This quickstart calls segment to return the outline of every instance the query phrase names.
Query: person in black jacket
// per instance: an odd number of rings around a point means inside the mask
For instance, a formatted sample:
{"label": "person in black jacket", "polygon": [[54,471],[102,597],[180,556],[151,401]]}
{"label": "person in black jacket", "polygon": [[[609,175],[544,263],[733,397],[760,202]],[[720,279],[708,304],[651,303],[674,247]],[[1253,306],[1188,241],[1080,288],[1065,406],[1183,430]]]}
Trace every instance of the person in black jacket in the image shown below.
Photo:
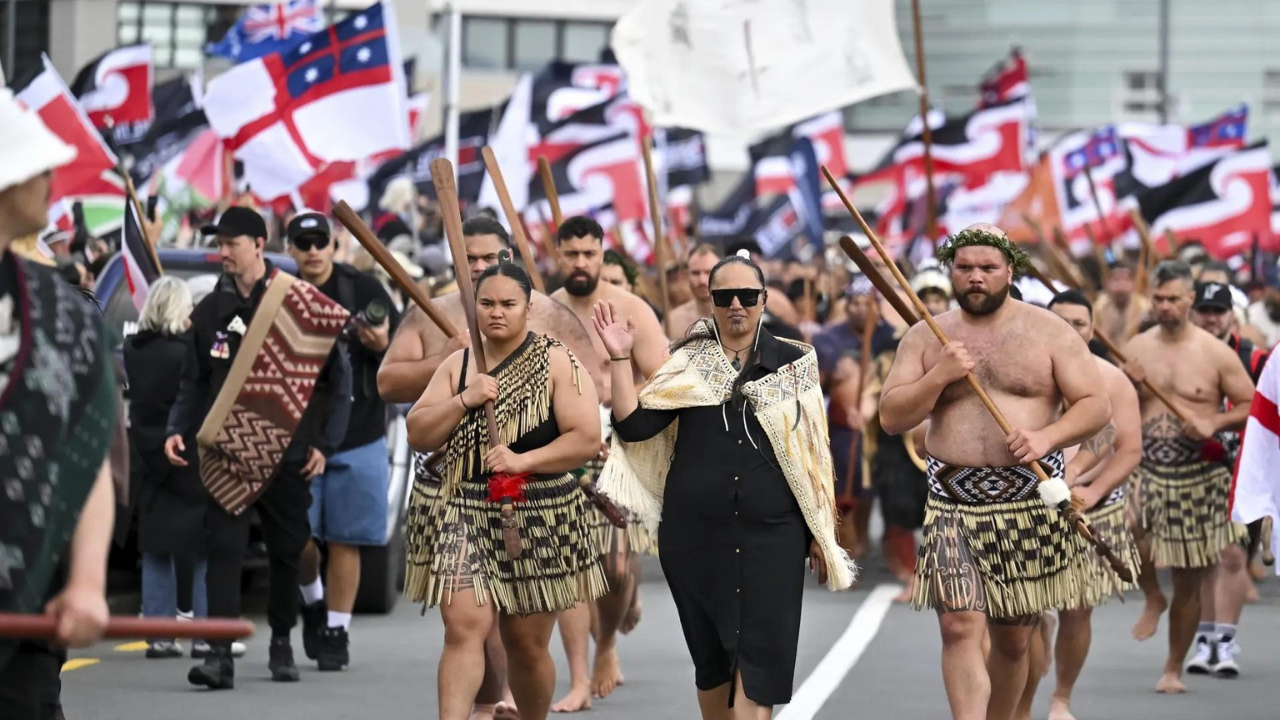
{"label": "person in black jacket", "polygon": [[[311,501],[309,480],[324,472],[326,462],[344,438],[350,413],[351,367],[338,344],[318,377],[314,394],[290,444],[265,491],[255,500],[268,552],[270,571],[268,619],[272,632],[269,667],[274,681],[298,681],[289,635],[298,615],[297,588],[301,553],[311,533],[307,513]],[[262,256],[267,227],[261,216],[249,208],[233,207],[224,212],[216,227],[216,239],[224,267],[215,289],[197,305],[192,315],[192,340],[188,345],[178,397],[169,416],[165,451],[171,463],[184,466],[185,437],[198,430],[228,376],[243,337],[235,329],[240,325],[249,326],[275,267]],[[231,515],[209,494],[205,522],[209,547],[207,581],[209,617],[239,616],[241,571],[250,527],[250,514]],[[203,665],[191,669],[188,681],[215,689],[232,688],[235,680],[229,641],[210,642],[211,652]]]}
{"label": "person in black jacket", "polygon": [[[335,245],[326,216],[312,211],[297,215],[287,226],[288,252],[297,261],[300,277],[351,312],[353,319],[346,332],[346,347],[353,377],[351,420],[345,437],[323,472],[311,481],[312,503],[309,515],[313,538],[303,552],[301,580],[304,652],[323,670],[339,670],[349,664],[349,629],[360,578],[360,546],[380,546],[387,542],[388,491],[390,471],[386,439],[386,407],[377,390],[377,372],[400,317],[380,281],[347,265],[334,263]],[[319,576],[320,556],[316,540],[327,545],[328,600],[326,609],[325,585]]]}
{"label": "person in black jacket", "polygon": [[[169,463],[163,452],[169,413],[177,394],[188,341],[192,300],[184,281],[172,276],[159,279],[150,289],[139,319],[139,331],[124,342],[123,352],[130,393],[129,416],[129,438],[134,497],[131,503],[137,512],[138,546],[142,556],[142,613],[149,617],[206,617],[204,542],[203,528],[207,495],[195,466],[194,436],[185,457],[191,465],[180,468]],[[179,657],[184,651],[172,638],[151,638],[146,654],[148,658]],[[193,647],[193,655],[207,654],[207,643],[201,648]]]}

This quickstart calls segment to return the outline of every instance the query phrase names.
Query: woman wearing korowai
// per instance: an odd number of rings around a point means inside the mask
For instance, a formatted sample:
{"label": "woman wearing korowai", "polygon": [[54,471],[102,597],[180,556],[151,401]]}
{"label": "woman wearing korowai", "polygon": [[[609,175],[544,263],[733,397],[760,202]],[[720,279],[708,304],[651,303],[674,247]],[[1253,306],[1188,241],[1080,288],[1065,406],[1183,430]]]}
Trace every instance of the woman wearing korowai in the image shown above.
{"label": "woman wearing korowai", "polygon": [[[588,502],[570,471],[585,464],[600,451],[600,426],[594,387],[562,344],[526,330],[532,285],[522,268],[504,261],[481,274],[476,285],[477,321],[490,374],[477,375],[468,349],[454,352],[441,366],[407,418],[409,445],[423,453],[446,446],[442,495],[435,504],[410,515],[408,535],[410,557],[406,593],[441,607],[447,631],[438,671],[439,717],[443,720],[466,720],[484,674],[484,641],[494,621],[498,622],[507,656],[510,687],[523,718],[540,720],[548,714],[556,674],[548,648],[557,613],[602,595],[606,589],[597,548],[589,541]],[[505,550],[499,503],[505,497],[513,498],[521,536],[521,553],[513,560]],[[501,442],[491,448],[482,405],[493,400]]]}
{"label": "woman wearing korowai", "polygon": [[810,346],[779,340],[760,327],[765,294],[762,271],[744,257],[730,256],[714,266],[710,281],[715,317],[700,320],[638,394],[631,380],[632,332],[607,301],[595,309],[594,325],[612,359],[614,440],[600,480],[601,489],[654,530],[660,521],[659,552],[693,662],[703,718],[769,718],[772,706],[790,702],[799,631],[805,560],[833,590],[850,586],[856,568],[836,541],[832,462],[816,356]]}

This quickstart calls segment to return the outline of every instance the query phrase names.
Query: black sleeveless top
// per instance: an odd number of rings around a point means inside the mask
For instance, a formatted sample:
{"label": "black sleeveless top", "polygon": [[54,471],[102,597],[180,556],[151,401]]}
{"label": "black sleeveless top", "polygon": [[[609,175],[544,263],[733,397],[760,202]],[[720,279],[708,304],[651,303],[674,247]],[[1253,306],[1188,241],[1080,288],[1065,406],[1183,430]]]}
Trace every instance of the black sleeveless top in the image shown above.
{"label": "black sleeveless top", "polygon": [[[521,436],[508,446],[514,453],[525,453],[550,444],[561,435],[555,417],[553,400],[553,407],[546,420]],[[530,349],[531,344],[538,341],[546,341],[540,336],[529,331],[524,342],[504,360],[490,370],[489,375],[496,377],[506,365]],[[460,395],[466,387],[466,374],[469,363],[470,348],[465,348],[462,360],[462,370],[456,394]],[[550,382],[548,362],[546,377],[542,378],[542,382]],[[469,412],[483,411],[478,409]]]}

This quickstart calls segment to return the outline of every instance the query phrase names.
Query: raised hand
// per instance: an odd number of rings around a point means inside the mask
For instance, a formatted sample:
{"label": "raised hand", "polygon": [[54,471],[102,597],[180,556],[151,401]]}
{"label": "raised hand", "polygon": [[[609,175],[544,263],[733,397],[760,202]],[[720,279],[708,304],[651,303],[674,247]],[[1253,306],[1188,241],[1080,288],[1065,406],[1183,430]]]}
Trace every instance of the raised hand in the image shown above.
{"label": "raised hand", "polygon": [[634,341],[634,323],[628,318],[624,324],[612,301],[606,300],[596,304],[593,308],[593,325],[611,359],[630,356]]}

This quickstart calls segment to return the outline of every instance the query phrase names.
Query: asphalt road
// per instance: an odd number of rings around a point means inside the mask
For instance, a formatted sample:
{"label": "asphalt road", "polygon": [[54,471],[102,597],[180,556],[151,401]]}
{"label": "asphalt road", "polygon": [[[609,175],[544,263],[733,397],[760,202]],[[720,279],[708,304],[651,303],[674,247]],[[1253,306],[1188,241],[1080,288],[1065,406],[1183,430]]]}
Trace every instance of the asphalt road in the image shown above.
{"label": "asphalt road", "polygon": [[[237,663],[237,688],[229,692],[210,692],[189,687],[184,679],[191,660],[150,660],[134,645],[104,644],[75,653],[63,676],[65,713],[69,719],[130,720],[166,717],[200,720],[223,720],[236,717],[288,720],[436,718],[436,663],[444,636],[438,613],[401,602],[390,616],[357,616],[352,632],[353,667],[341,673],[319,673],[312,663],[303,664],[301,684],[272,684],[266,668],[265,617],[252,616],[265,633],[249,642],[248,655]],[[814,586],[806,595],[793,704],[774,713],[781,720],[887,718],[894,720],[935,720],[949,716],[940,673],[940,643],[934,616],[888,602],[894,590],[880,572],[872,572],[857,591],[834,594]],[[1164,658],[1163,632],[1144,644],[1131,640],[1129,630],[1140,608],[1140,597],[1132,595],[1126,605],[1114,601],[1095,614],[1093,650],[1077,688],[1075,708],[1078,720],[1205,720],[1275,720],[1280,717],[1280,581],[1272,577],[1262,585],[1263,600],[1246,607],[1241,629],[1243,676],[1235,680],[1188,677],[1189,694],[1180,697],[1158,696],[1152,691]],[[657,572],[644,586],[645,608],[642,624],[620,644],[626,683],[612,697],[597,702],[589,716],[626,719],[698,718],[691,670],[673,604]],[[1051,682],[1045,680],[1033,716],[1046,718]],[[567,666],[555,640],[559,692],[567,690]],[[301,641],[295,636],[295,650],[301,658]]]}

